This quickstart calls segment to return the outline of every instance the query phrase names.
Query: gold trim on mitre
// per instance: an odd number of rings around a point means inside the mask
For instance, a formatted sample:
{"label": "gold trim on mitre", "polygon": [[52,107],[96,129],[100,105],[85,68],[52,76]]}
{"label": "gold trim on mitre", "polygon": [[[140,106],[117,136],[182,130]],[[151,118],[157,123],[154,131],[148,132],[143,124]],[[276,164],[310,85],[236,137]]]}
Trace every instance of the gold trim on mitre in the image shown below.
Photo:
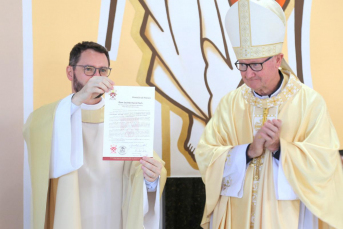
{"label": "gold trim on mitre", "polygon": [[[271,44],[252,46],[251,28],[250,7],[250,0],[239,0],[238,3],[239,26],[240,40],[240,47],[233,47],[235,53],[238,60],[243,59],[251,59],[262,58],[276,55],[282,52],[283,42]],[[275,8],[276,7],[270,9],[267,4],[261,1],[261,5],[267,8],[275,13],[279,17],[281,21],[285,24],[284,15],[280,15]]]}
{"label": "gold trim on mitre", "polygon": [[283,43],[276,43],[278,44],[263,45],[259,46],[239,47],[233,47],[234,51],[236,55],[237,59],[253,59],[274,56],[282,52],[282,49]]}

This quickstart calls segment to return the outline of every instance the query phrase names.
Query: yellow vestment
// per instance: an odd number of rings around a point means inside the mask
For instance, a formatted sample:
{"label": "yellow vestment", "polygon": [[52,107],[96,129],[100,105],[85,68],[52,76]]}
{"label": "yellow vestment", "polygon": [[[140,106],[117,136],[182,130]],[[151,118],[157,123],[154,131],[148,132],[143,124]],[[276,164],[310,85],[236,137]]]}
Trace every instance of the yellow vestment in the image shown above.
{"label": "yellow vestment", "polygon": [[[247,229],[251,227],[252,201],[256,202],[253,228],[257,229],[298,228],[299,209],[300,201],[316,216],[320,219],[319,228],[323,228],[325,223],[335,228],[343,228],[343,174],[338,151],[339,147],[338,137],[330,119],[324,100],[318,93],[301,83],[289,71],[283,71],[284,79],[281,91],[275,98],[265,99],[259,99],[253,96],[251,89],[244,85],[224,96],[219,104],[215,113],[207,125],[196,150],[195,155],[206,190],[206,201],[203,218],[201,224],[202,228],[208,228],[211,216],[213,229],[221,228],[230,229]],[[224,166],[229,151],[235,146],[252,143],[254,137],[253,132],[253,109],[258,108],[272,108],[277,106],[277,118],[282,120],[280,139],[281,149],[280,162],[287,180],[300,200],[276,200],[273,176],[272,154],[267,149],[264,153],[264,159],[259,176],[259,185],[254,187],[254,167],[248,166],[245,176],[242,198],[229,197],[221,195]],[[257,189],[257,195],[253,196],[253,189]]]}
{"label": "yellow vestment", "polygon": [[[49,172],[54,116],[59,102],[44,106],[33,112],[28,119],[24,127],[24,137],[28,147],[30,171],[31,171],[32,195],[31,222],[31,228],[38,229],[42,228],[67,229],[72,229],[81,228],[81,221],[79,195],[78,176],[77,170],[56,179],[49,179]],[[124,163],[123,180],[123,198],[122,211],[123,227],[126,229],[141,229],[143,226],[143,174],[140,163],[128,161]],[[95,111],[82,111],[82,120],[88,120],[103,119],[102,109]],[[166,171],[163,167],[160,177],[160,196],[166,181]],[[164,163],[154,152],[154,158]]]}

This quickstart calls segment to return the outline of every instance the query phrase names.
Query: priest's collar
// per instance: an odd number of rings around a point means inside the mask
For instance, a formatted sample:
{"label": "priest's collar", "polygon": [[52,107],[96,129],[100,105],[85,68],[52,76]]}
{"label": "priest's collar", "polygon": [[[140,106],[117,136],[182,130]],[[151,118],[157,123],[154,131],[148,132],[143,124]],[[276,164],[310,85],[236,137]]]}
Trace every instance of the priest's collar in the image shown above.
{"label": "priest's collar", "polygon": [[97,110],[101,108],[105,105],[105,102],[103,98],[101,96],[101,99],[99,103],[92,105],[85,104],[81,104],[81,109],[84,110]]}
{"label": "priest's collar", "polygon": [[276,89],[275,91],[268,95],[264,95],[264,96],[257,93],[258,92],[253,91],[255,97],[260,98],[258,99],[263,99],[270,98],[276,96],[280,93],[282,86],[282,82],[283,84],[284,77],[280,70],[279,71],[280,79]]}
{"label": "priest's collar", "polygon": [[81,105],[82,121],[84,123],[94,123],[92,124],[99,123],[103,123],[104,121],[104,105],[105,103],[103,97],[100,102],[98,104],[92,105],[83,104]]}

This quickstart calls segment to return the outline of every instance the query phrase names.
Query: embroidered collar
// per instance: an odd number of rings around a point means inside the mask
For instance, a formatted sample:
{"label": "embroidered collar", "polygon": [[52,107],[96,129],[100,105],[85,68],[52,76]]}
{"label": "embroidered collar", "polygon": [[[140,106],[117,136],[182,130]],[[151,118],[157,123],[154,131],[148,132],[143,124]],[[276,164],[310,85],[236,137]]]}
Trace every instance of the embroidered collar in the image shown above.
{"label": "embroidered collar", "polygon": [[277,86],[277,89],[269,95],[265,95],[265,96],[258,94],[257,92],[253,91],[255,97],[262,99],[274,97],[274,96],[278,95],[281,90],[283,83],[284,77],[280,70],[279,69],[280,80]]}
{"label": "embroidered collar", "polygon": [[[261,99],[254,96],[253,90],[246,85],[247,84],[242,85],[241,90],[244,98],[250,105],[255,106],[262,108],[268,108],[272,107],[279,106],[285,102],[299,91],[301,87],[301,84],[297,78],[288,72],[284,71],[283,70],[284,79],[281,87],[281,91],[277,95],[270,98]],[[288,77],[288,81],[287,83],[287,79]]]}

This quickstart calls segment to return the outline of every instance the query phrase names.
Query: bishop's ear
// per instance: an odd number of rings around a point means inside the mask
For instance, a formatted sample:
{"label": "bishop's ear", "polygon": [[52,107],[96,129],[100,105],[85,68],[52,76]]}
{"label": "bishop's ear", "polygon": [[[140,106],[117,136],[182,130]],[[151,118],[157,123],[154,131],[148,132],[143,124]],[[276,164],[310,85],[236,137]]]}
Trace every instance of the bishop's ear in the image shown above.
{"label": "bishop's ear", "polygon": [[67,66],[66,69],[67,78],[71,81],[73,80],[74,70],[72,66]]}
{"label": "bishop's ear", "polygon": [[282,60],[284,56],[281,52],[280,54],[276,55],[276,62],[277,66],[275,67],[279,68],[281,66]]}

